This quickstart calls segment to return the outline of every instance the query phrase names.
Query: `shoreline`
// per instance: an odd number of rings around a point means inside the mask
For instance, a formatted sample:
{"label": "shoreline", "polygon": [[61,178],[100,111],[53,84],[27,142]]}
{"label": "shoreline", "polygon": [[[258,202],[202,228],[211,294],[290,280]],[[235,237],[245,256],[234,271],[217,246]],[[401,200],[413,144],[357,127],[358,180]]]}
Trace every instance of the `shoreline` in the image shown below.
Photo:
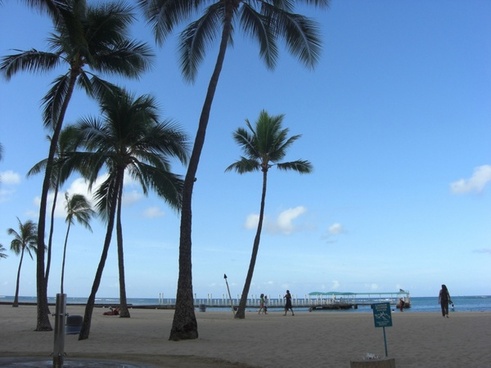
{"label": "shoreline", "polygon": [[[384,357],[384,342],[381,328],[375,328],[373,317],[370,313],[353,313],[340,311],[335,313],[303,313],[285,316],[279,312],[258,315],[256,311],[248,312],[245,320],[235,320],[231,312],[197,312],[199,339],[175,342],[168,340],[174,314],[174,310],[146,309],[132,308],[130,319],[103,315],[101,309],[94,309],[90,338],[80,342],[77,335],[65,335],[65,350],[67,358],[100,358],[148,364],[157,367],[212,368],[249,368],[253,367],[272,368],[296,368],[306,365],[310,367],[348,368],[351,360],[360,360],[369,353]],[[436,313],[392,313],[393,326],[386,328],[388,351],[388,356],[395,359],[397,368],[451,367],[483,368],[490,365],[489,332],[491,328],[491,312],[455,312],[447,319]],[[36,309],[31,306],[20,306],[16,308],[0,304],[0,336],[3,342],[0,357],[41,357],[49,359],[53,348],[54,332],[33,332],[36,322]],[[83,315],[84,307],[67,305],[67,313],[71,315]]]}

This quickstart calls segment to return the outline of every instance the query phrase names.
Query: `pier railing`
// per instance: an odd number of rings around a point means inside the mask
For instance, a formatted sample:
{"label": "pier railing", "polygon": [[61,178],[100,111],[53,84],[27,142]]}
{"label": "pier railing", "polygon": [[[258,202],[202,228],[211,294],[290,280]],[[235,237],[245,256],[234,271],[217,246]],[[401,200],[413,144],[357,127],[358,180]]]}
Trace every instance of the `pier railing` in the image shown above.
{"label": "pier railing", "polygon": [[[347,303],[363,305],[365,302],[369,304],[375,301],[361,300],[356,301],[354,298],[339,298],[335,300],[325,297],[310,297],[307,295],[301,297],[292,295],[292,305],[295,307],[310,307],[314,305],[337,303]],[[240,299],[240,294],[232,298],[232,300],[224,295],[224,296],[217,298],[210,294],[206,297],[194,297],[194,304],[196,307],[201,306],[223,308],[234,306],[235,307],[239,305]],[[267,301],[266,303],[269,308],[283,308],[285,304],[285,300],[282,295],[273,297],[267,296]],[[165,307],[171,307],[175,305],[175,298],[164,298],[162,294],[159,297],[159,305]],[[247,299],[247,307],[259,307],[261,299],[259,295],[251,295],[251,297]]]}
{"label": "pier railing", "polygon": [[[388,302],[393,305],[397,304],[402,295],[407,303],[409,303],[409,293],[401,290],[400,292],[390,293],[385,292],[377,293],[338,293],[334,294],[324,293],[317,293],[317,295],[308,294],[304,296],[292,295],[292,305],[295,307],[308,307],[323,305],[348,304],[355,306],[369,305],[380,302]],[[238,306],[240,301],[240,295],[230,298],[224,294],[220,297],[214,297],[211,293],[204,297],[197,297],[195,294],[194,303],[195,306],[218,307],[225,307]],[[274,296],[266,295],[267,299],[267,307],[274,308],[284,307],[285,301],[283,295]],[[175,305],[175,298],[164,298],[163,293],[159,295],[159,305],[166,307],[171,307]],[[259,295],[252,295],[247,300],[247,307],[259,307],[261,299]]]}

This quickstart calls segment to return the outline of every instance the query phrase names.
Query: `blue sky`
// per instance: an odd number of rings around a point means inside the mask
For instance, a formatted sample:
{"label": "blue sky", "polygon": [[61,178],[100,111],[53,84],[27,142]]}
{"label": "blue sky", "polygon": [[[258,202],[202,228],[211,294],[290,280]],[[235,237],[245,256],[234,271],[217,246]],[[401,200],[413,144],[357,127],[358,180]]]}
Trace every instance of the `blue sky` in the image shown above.
{"label": "blue sky", "polygon": [[[193,286],[196,297],[221,297],[227,292],[222,274],[227,273],[232,295],[240,295],[248,267],[259,206],[261,183],[260,173],[240,175],[223,171],[242,154],[232,139],[232,133],[248,119],[254,122],[263,108],[271,114],[285,114],[284,126],[302,137],[291,147],[286,160],[308,159],[315,169],[309,176],[270,170],[266,203],[266,220],[250,295],[267,294],[274,298],[288,289],[299,298],[313,291],[352,291],[357,292],[409,290],[413,296],[436,296],[441,283],[446,283],[453,295],[491,294],[491,191],[491,2],[484,0],[387,1],[333,0],[328,11],[297,10],[318,20],[323,38],[323,53],[315,70],[308,70],[282,49],[276,70],[269,71],[258,58],[258,47],[250,40],[235,36],[235,46],[229,50],[218,87],[193,197]],[[20,73],[10,80],[0,79],[0,140],[4,150],[0,168],[0,243],[9,248],[10,242],[6,229],[17,226],[17,218],[36,221],[42,176],[25,178],[29,167],[47,155],[47,131],[42,128],[40,101],[60,71],[46,76]],[[153,194],[145,198],[137,186],[128,181],[125,190],[124,222],[127,288],[128,297],[174,297],[176,292],[179,233],[179,216]],[[216,52],[211,48],[194,84],[185,83],[179,72],[175,35],[162,48],[155,45],[150,30],[143,22],[134,25],[134,38],[149,42],[156,54],[153,68],[137,82],[106,77],[138,95],[150,93],[158,99],[162,118],[175,119],[193,138]],[[76,224],[69,239],[65,292],[70,296],[88,297],[104,238],[104,225],[95,218],[92,234]],[[7,55],[14,49],[46,49],[46,39],[52,27],[48,20],[16,1],[3,1],[0,13],[0,55]],[[48,294],[53,297],[58,291],[65,226],[61,201],[56,226],[53,264]],[[118,297],[116,248],[113,242],[98,295],[102,297]],[[12,253],[0,262],[0,295],[13,295],[19,258]],[[66,124],[99,112],[95,104],[77,90],[67,113]],[[35,262],[26,257],[22,270],[20,294],[35,295]],[[85,192],[84,180],[73,176],[62,191]],[[173,171],[184,174],[185,168],[176,164]]]}

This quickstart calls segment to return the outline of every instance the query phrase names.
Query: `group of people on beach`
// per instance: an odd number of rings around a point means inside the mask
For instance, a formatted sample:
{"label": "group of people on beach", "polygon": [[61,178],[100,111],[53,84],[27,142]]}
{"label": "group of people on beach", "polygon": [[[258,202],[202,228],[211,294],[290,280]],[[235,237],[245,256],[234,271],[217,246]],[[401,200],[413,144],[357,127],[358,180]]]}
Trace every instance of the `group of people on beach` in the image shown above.
{"label": "group of people on beach", "polygon": [[[288,311],[291,311],[292,316],[294,316],[294,312],[292,306],[292,298],[291,294],[289,290],[286,290],[286,293],[284,297],[285,301],[285,310],[284,315],[286,316]],[[260,296],[260,306],[258,311],[258,315],[262,313],[267,314],[267,307],[268,299],[266,295],[262,293]]]}

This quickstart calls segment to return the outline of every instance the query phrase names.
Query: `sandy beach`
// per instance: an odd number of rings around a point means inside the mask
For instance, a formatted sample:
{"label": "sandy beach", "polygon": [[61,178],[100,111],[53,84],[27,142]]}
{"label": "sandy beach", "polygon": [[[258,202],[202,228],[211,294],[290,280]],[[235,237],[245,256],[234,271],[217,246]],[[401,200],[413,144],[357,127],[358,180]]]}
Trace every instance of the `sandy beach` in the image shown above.
{"label": "sandy beach", "polygon": [[[173,316],[173,310],[131,309],[131,319],[103,315],[105,309],[95,308],[89,340],[78,341],[78,335],[66,335],[65,350],[68,358],[111,359],[137,363],[144,363],[156,367],[206,368],[210,367],[235,368],[260,367],[269,368],[325,367],[348,368],[351,360],[362,360],[368,352],[384,358],[385,354],[382,328],[375,328],[372,313],[334,312],[306,312],[285,316],[281,312],[273,311],[266,315],[259,315],[253,311],[247,313],[245,320],[234,320],[231,312],[196,312],[199,330],[199,338],[195,340],[175,342],[168,340]],[[392,313],[393,326],[386,329],[388,357],[395,358],[397,368],[464,368],[482,368],[491,367],[491,312],[455,312],[447,319],[436,313],[396,312]],[[53,350],[53,332],[34,332],[36,313],[35,306],[21,306],[15,309],[8,305],[0,305],[0,325],[1,357],[39,357],[48,358]],[[83,315],[83,306],[67,306],[67,312],[71,315]]]}

